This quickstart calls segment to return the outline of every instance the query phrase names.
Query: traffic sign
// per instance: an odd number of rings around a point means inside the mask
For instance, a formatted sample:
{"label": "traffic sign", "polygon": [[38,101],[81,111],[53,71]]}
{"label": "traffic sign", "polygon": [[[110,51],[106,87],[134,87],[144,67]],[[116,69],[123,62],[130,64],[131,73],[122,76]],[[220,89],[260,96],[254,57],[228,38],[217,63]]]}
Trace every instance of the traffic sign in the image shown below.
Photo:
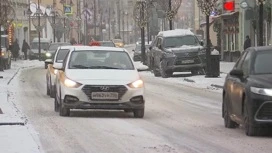
{"label": "traffic sign", "polygon": [[72,6],[68,5],[65,5],[64,8],[64,13],[67,15],[69,15],[73,14]]}

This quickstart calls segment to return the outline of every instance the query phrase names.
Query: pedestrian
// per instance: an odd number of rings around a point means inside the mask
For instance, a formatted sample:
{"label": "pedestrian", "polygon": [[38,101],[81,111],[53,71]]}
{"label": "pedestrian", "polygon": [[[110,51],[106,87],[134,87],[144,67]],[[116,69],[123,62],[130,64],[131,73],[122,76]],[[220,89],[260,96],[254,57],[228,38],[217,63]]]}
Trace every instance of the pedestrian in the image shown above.
{"label": "pedestrian", "polygon": [[30,51],[30,47],[28,43],[24,40],[23,39],[22,51],[24,54],[24,59],[27,60],[27,53],[29,49]]}
{"label": "pedestrian", "polygon": [[250,47],[251,47],[251,40],[249,36],[247,34],[246,39],[244,43],[244,50],[245,50]]}
{"label": "pedestrian", "polygon": [[73,45],[78,43],[76,41],[75,38],[72,38],[70,42],[72,46]]}
{"label": "pedestrian", "polygon": [[16,61],[19,55],[19,52],[20,48],[18,42],[18,40],[16,39],[13,44],[12,47],[12,54],[15,61]]}

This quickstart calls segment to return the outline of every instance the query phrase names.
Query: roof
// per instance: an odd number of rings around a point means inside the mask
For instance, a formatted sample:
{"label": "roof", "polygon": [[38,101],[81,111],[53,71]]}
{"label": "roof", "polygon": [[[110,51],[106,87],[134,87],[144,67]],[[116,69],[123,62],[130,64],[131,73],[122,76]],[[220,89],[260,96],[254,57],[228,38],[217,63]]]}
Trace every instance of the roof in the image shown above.
{"label": "roof", "polygon": [[113,47],[97,46],[73,46],[71,47],[76,49],[72,51],[84,51],[88,50],[93,51],[99,51],[97,50],[102,51],[111,51],[122,52],[126,51],[125,49],[121,48]]}
{"label": "roof", "polygon": [[194,35],[194,33],[189,30],[191,29],[176,29],[174,30],[162,31],[157,34],[164,37],[182,36],[187,35]]}
{"label": "roof", "polygon": [[251,47],[255,49],[253,50],[258,52],[259,51],[268,51],[266,50],[272,51],[272,46],[259,46],[255,47]]}

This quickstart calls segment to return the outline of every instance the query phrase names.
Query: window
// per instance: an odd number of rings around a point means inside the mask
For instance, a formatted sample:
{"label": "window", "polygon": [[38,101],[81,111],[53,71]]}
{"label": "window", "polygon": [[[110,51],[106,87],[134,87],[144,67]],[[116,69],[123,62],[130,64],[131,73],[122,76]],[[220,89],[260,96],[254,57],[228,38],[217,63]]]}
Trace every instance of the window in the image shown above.
{"label": "window", "polygon": [[61,43],[63,44],[56,43],[58,44],[51,44],[48,50],[50,51],[54,51],[57,50],[58,47],[67,45],[67,46],[71,45],[67,43]]}
{"label": "window", "polygon": [[62,63],[65,58],[69,52],[71,50],[67,49],[60,49],[58,52],[57,57],[56,55],[56,60],[54,60],[58,63]]}
{"label": "window", "polygon": [[[41,42],[41,49],[46,49],[47,50],[48,49],[50,44],[49,43]],[[34,42],[32,43],[31,44],[31,49],[38,49],[39,47],[39,43],[38,42]]]}
{"label": "window", "polygon": [[248,76],[249,74],[250,64],[251,52],[248,52],[244,59],[242,64],[242,68],[241,68],[244,74],[244,76]]}
{"label": "window", "polygon": [[99,50],[97,51],[91,50],[93,51],[76,51],[72,52],[70,59],[69,66],[70,69],[110,69],[129,70],[133,70],[134,68],[133,64],[128,54],[129,53],[124,52],[108,51],[103,51]]}
{"label": "window", "polygon": [[243,60],[245,57],[248,51],[244,51],[241,56],[236,63],[234,67],[234,69],[242,69],[242,66]]}
{"label": "window", "polygon": [[272,61],[272,52],[270,51],[261,51],[263,52],[258,52],[256,55],[254,64],[253,68],[254,70],[254,74],[272,74],[272,67],[271,69]]}
{"label": "window", "polygon": [[191,35],[186,35],[186,36],[170,37],[165,38],[164,41],[163,46],[166,48],[171,48],[185,46],[199,46],[200,44],[198,40],[195,36]]}
{"label": "window", "polygon": [[158,38],[156,46],[159,47],[160,44],[161,46],[162,39],[160,38]]}

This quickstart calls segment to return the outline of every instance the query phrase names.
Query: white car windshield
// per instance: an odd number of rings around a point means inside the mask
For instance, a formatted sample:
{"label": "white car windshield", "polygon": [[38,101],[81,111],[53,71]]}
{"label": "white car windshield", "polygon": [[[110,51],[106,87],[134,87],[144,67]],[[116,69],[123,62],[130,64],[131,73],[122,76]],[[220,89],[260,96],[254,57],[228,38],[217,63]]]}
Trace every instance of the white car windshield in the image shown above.
{"label": "white car windshield", "polygon": [[128,54],[129,53],[124,52],[108,51],[101,51],[97,50],[99,51],[74,51],[71,55],[69,65],[69,69],[112,69],[129,70],[133,70],[134,68],[133,64]]}

